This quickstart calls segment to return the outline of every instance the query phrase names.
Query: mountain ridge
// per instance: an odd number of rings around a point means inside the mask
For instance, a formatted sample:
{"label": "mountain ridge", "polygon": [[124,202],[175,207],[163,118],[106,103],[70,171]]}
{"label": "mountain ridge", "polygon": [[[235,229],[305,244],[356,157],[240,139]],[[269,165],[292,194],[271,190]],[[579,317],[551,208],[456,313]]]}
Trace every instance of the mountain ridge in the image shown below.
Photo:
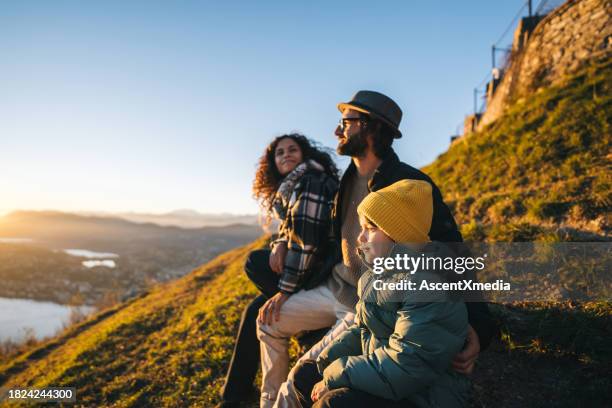
{"label": "mountain ridge", "polygon": [[68,221],[78,221],[103,222],[114,223],[118,225],[133,225],[162,228],[176,230],[187,230],[191,231],[198,230],[219,230],[228,227],[245,226],[252,227],[253,224],[234,222],[224,225],[210,225],[198,227],[187,228],[176,225],[165,225],[156,223],[152,221],[141,222],[133,221],[111,213],[107,214],[84,214],[52,210],[16,210],[10,212],[5,215],[0,217],[0,228],[5,224],[12,222],[21,222],[54,219]]}

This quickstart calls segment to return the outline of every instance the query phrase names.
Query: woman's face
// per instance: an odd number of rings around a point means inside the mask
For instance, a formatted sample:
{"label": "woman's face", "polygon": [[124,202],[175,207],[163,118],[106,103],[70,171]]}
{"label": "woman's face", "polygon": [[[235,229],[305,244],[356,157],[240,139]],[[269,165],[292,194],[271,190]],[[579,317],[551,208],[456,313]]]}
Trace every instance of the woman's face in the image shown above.
{"label": "woman's face", "polygon": [[373,262],[373,258],[388,256],[389,252],[395,242],[379,228],[364,217],[360,215],[359,219],[361,227],[361,232],[358,237],[358,243],[368,262]]}
{"label": "woman's face", "polygon": [[298,144],[291,138],[285,137],[278,142],[274,152],[275,165],[279,173],[284,176],[291,172],[298,165],[303,161],[303,157],[302,152]]}

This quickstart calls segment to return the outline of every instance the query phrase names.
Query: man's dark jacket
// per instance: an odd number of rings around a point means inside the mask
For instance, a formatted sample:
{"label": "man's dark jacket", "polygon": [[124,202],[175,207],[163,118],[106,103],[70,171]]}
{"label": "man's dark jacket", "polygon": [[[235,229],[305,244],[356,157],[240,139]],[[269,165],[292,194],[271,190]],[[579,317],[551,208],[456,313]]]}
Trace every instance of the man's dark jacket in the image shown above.
{"label": "man's dark jacket", "polygon": [[[432,224],[429,235],[431,241],[452,242],[463,242],[462,237],[450,210],[443,200],[440,190],[428,175],[417,169],[400,161],[395,152],[391,149],[374,173],[368,184],[369,191],[376,191],[404,179],[422,180],[428,182],[432,185],[433,203],[433,213]],[[468,318],[470,324],[478,334],[481,351],[487,347],[496,331],[496,326],[492,320],[486,303],[480,302],[467,302]],[[332,211],[332,223],[337,245],[337,261],[342,262],[342,255],[340,249],[342,218],[342,200],[348,184],[357,170],[355,165],[352,161],[341,179],[338,193],[336,194]]]}

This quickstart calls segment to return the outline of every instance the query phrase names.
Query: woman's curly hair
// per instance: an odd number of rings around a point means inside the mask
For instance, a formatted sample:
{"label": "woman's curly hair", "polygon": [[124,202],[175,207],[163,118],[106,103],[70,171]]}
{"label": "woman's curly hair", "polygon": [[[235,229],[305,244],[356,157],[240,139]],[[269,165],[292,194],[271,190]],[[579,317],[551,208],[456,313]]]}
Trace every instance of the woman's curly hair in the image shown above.
{"label": "woman's curly hair", "polygon": [[323,147],[319,147],[317,143],[303,135],[298,133],[290,133],[277,136],[267,147],[264,153],[259,160],[252,189],[253,196],[259,203],[266,215],[268,219],[271,214],[271,208],[275,194],[283,178],[276,167],[275,160],[275,151],[279,142],[285,138],[289,138],[296,142],[300,148],[302,153],[303,161],[311,159],[322,165],[327,174],[337,179],[339,178],[339,171],[330,154],[331,150]]}

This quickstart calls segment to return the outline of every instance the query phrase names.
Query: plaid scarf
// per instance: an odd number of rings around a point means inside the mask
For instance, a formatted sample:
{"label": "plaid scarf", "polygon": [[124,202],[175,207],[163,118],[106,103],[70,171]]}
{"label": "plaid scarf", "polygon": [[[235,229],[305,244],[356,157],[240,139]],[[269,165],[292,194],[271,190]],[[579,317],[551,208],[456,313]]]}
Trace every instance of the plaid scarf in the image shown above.
{"label": "plaid scarf", "polygon": [[315,170],[323,172],[324,170],[323,166],[314,160],[310,159],[301,163],[284,178],[276,192],[272,205],[272,207],[275,217],[281,220],[285,220],[291,202],[295,200],[295,188],[302,176],[309,170]]}

